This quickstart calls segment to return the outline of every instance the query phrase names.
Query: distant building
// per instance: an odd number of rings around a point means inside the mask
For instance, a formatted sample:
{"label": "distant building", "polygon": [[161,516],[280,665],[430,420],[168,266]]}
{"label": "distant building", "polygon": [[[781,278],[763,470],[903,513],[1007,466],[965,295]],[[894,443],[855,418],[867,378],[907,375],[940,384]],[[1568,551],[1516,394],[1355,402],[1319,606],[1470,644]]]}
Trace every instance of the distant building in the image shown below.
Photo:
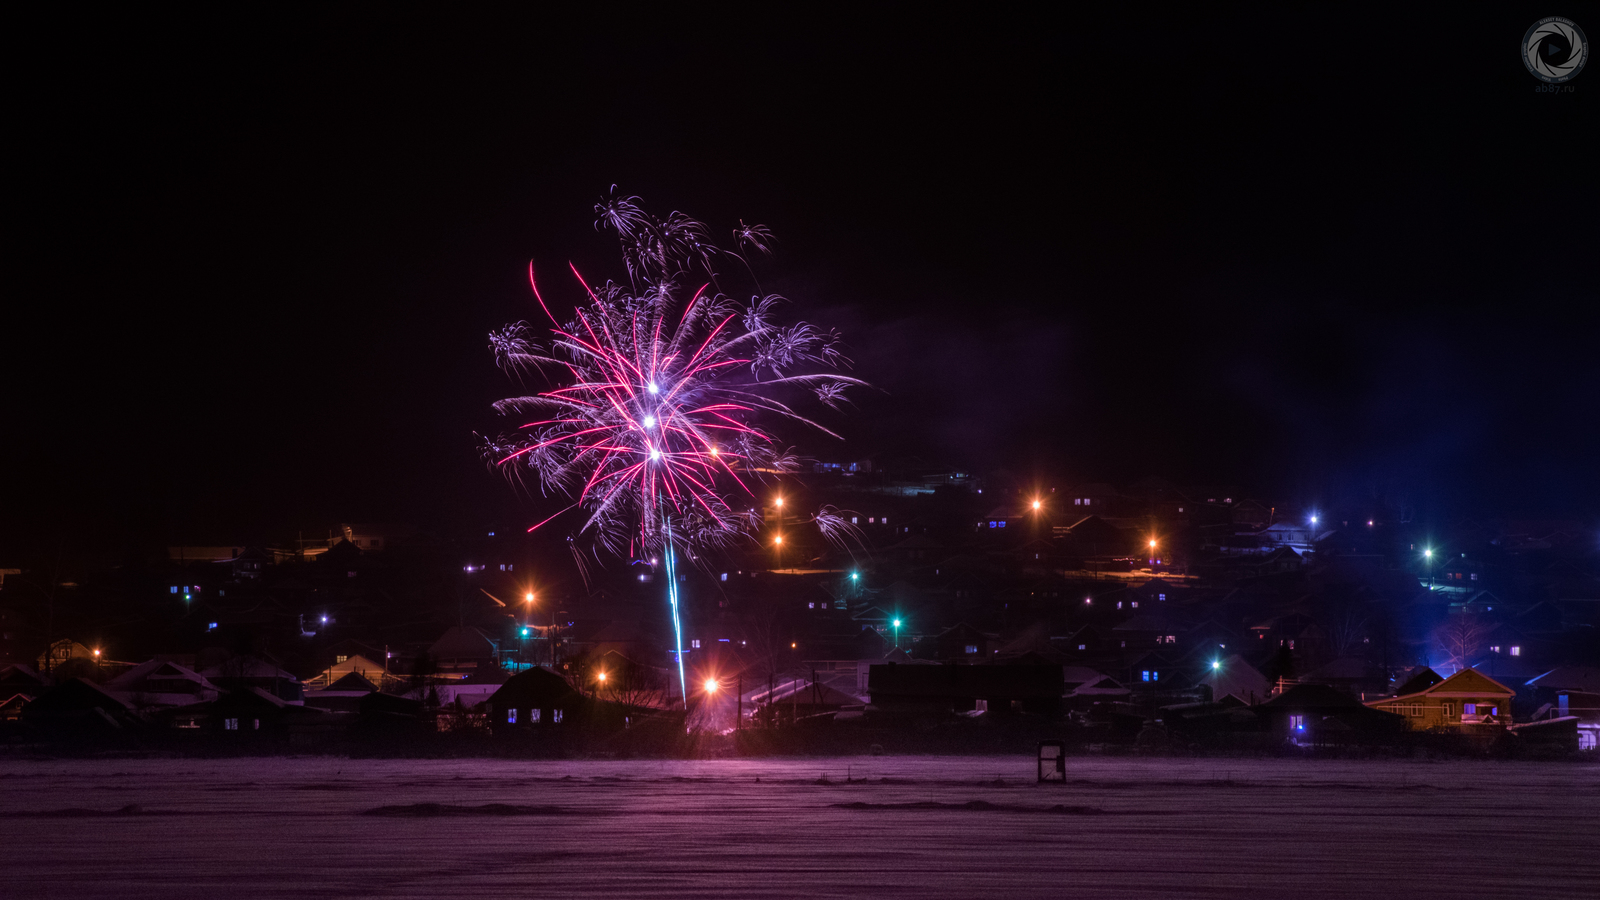
{"label": "distant building", "polygon": [[1475,670],[1463,669],[1447,678],[1421,689],[1378,700],[1368,701],[1368,707],[1403,716],[1408,726],[1414,730],[1478,732],[1487,729],[1503,730],[1511,722],[1511,701],[1515,694],[1514,690]]}

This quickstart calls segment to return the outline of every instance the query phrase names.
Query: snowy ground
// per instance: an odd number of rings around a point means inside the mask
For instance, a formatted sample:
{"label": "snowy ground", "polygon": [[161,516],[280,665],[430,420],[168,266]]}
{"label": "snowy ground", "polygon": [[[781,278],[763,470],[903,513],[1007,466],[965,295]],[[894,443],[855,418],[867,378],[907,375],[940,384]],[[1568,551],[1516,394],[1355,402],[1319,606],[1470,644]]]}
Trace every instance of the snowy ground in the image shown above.
{"label": "snowy ground", "polygon": [[407,761],[304,759],[49,761],[0,760],[0,898],[493,897],[1293,897],[1595,897],[1600,870],[1600,766],[1478,762],[1069,759],[1069,784],[1036,785],[1030,758],[859,757],[833,759],[609,762]]}

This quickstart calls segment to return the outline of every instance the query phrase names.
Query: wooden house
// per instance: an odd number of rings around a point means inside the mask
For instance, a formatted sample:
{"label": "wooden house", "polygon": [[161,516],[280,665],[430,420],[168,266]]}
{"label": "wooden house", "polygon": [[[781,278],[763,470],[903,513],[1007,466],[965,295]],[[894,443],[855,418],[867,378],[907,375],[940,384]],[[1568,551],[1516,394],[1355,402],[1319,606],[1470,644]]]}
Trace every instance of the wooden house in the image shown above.
{"label": "wooden house", "polygon": [[1416,730],[1461,731],[1474,732],[1493,729],[1503,730],[1511,721],[1511,702],[1516,692],[1484,674],[1472,669],[1463,669],[1437,683],[1415,691],[1368,702],[1369,707],[1403,716],[1409,728]]}

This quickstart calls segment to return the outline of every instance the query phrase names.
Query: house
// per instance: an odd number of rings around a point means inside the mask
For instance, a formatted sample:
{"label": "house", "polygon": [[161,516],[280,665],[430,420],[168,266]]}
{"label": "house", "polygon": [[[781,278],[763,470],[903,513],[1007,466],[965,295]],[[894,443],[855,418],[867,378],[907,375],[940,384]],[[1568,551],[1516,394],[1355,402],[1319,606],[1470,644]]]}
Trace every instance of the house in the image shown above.
{"label": "house", "polygon": [[1405,730],[1406,721],[1402,716],[1367,705],[1328,685],[1298,684],[1256,707],[1269,732],[1277,738],[1299,746],[1305,746],[1365,741],[1394,735]]}
{"label": "house", "polygon": [[792,677],[775,683],[769,688],[763,685],[746,693],[743,702],[746,714],[751,720],[769,724],[819,718],[831,718],[843,709],[860,710],[863,705],[860,699],[830,686],[820,680]]}
{"label": "house", "polygon": [[955,625],[938,634],[918,641],[914,653],[920,658],[943,660],[964,660],[971,661],[987,659],[991,654],[990,637],[964,622]]}
{"label": "house", "polygon": [[1269,697],[1270,687],[1265,676],[1240,655],[1236,653],[1225,658],[1213,660],[1197,683],[1210,689],[1212,702],[1219,702],[1231,696],[1248,705],[1255,705]]}
{"label": "house", "polygon": [[143,710],[154,708],[182,706],[216,700],[220,695],[220,688],[205,677],[187,667],[172,661],[157,659],[140,664],[117,676],[105,684],[105,689],[125,702],[132,708]]}
{"label": "house", "polygon": [[321,688],[306,691],[304,697],[306,707],[323,709],[336,712],[359,713],[362,701],[370,694],[378,690],[377,685],[358,672],[353,671]]}
{"label": "house", "polygon": [[22,711],[27,704],[31,702],[46,690],[45,680],[29,666],[20,663],[0,668],[0,721],[16,721],[20,719]]}
{"label": "house", "polygon": [[1574,719],[1578,749],[1593,750],[1600,745],[1600,667],[1567,666],[1551,670],[1526,682],[1525,686],[1532,694],[1535,700],[1544,704],[1533,718],[1568,717]]}
{"label": "house", "polygon": [[58,732],[82,735],[121,731],[137,725],[133,710],[123,701],[83,678],[71,678],[57,684],[44,692],[21,710],[21,718],[24,723]]}
{"label": "house", "polygon": [[525,734],[572,726],[582,715],[589,701],[574,690],[565,680],[548,669],[537,667],[519,673],[507,679],[488,699],[490,728],[495,735]]}
{"label": "house", "polygon": [[1120,556],[1130,552],[1136,539],[1125,531],[1113,525],[1098,515],[1088,515],[1079,519],[1069,526],[1057,526],[1052,529],[1057,536],[1065,538],[1065,548],[1083,557]]}
{"label": "house", "polygon": [[222,690],[229,691],[252,688],[259,688],[287,702],[299,703],[303,698],[303,687],[298,678],[291,673],[271,663],[252,657],[239,656],[203,669],[198,673]]}
{"label": "house", "polygon": [[330,688],[333,684],[350,675],[357,675],[374,684],[381,682],[387,674],[385,665],[359,654],[341,654],[336,655],[333,664],[305,681],[305,687]]}
{"label": "house", "polygon": [[1476,733],[1488,730],[1504,730],[1511,720],[1511,701],[1515,694],[1512,689],[1473,669],[1462,669],[1447,678],[1424,688],[1369,702],[1368,707],[1402,716],[1410,729]]}

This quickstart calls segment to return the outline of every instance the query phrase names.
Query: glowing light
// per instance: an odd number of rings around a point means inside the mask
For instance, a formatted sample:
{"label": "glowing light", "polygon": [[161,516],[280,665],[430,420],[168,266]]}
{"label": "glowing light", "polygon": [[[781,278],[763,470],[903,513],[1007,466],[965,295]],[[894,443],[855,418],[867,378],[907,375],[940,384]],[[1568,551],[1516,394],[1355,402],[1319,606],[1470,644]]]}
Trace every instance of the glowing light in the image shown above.
{"label": "glowing light", "polygon": [[778,508],[782,508],[784,501],[781,496],[775,499],[775,506]]}
{"label": "glowing light", "polygon": [[859,580],[859,573],[852,572],[850,576],[852,580]]}
{"label": "glowing light", "polygon": [[797,648],[797,642],[791,642],[791,649],[793,649]]}
{"label": "glowing light", "polygon": [[326,624],[328,621],[328,615],[321,615],[321,623]]}
{"label": "glowing light", "polygon": [[1214,670],[1220,669],[1220,661],[1213,661],[1210,667]]}
{"label": "glowing light", "polygon": [[653,380],[647,386],[649,394],[658,394],[659,390],[658,386]]}
{"label": "glowing light", "polygon": [[649,457],[651,461],[659,461],[662,455],[660,449],[651,449],[649,453]]}
{"label": "glowing light", "polygon": [[1148,543],[1151,548],[1157,547],[1157,542],[1155,539],[1151,539]]}
{"label": "glowing light", "polygon": [[642,422],[643,427],[648,428],[652,428],[656,425],[656,420],[654,416],[648,414],[643,417]]}
{"label": "glowing light", "polygon": [[603,671],[599,672],[597,677],[600,682],[603,682],[607,680],[607,673]]}
{"label": "glowing light", "polygon": [[1036,511],[1041,508],[1041,502],[1038,500],[1034,500],[1032,503],[1032,509]]}
{"label": "glowing light", "polygon": [[1425,549],[1424,554],[1425,558],[1431,558],[1432,554],[1432,549]]}
{"label": "glowing light", "polygon": [[1086,597],[1084,602],[1086,603],[1084,604],[1092,604],[1092,598],[1090,598]]}
{"label": "glowing light", "polygon": [[719,687],[718,682],[714,679],[707,679],[703,686],[706,693],[711,694],[715,693]]}
{"label": "glowing light", "polygon": [[529,627],[523,627],[521,630],[521,636],[525,638],[529,635],[530,631]]}
{"label": "glowing light", "polygon": [[94,656],[99,657],[101,653],[100,649],[95,649],[93,652]]}
{"label": "glowing light", "polygon": [[1371,527],[1375,524],[1373,520],[1369,520],[1367,524],[1370,528]]}
{"label": "glowing light", "polygon": [[1317,524],[1319,518],[1315,515],[1310,516],[1310,523],[1313,525]]}
{"label": "glowing light", "polygon": [[534,602],[535,598],[534,592],[530,591],[525,594],[525,602],[530,604]]}
{"label": "glowing light", "polygon": [[898,628],[901,626],[901,620],[896,618],[893,622],[893,627]]}
{"label": "glowing light", "polygon": [[719,456],[720,452],[719,448],[714,445],[709,449],[709,455],[713,457]]}
{"label": "glowing light", "polygon": [[783,538],[781,535],[774,538],[774,545],[781,545],[783,542]]}

